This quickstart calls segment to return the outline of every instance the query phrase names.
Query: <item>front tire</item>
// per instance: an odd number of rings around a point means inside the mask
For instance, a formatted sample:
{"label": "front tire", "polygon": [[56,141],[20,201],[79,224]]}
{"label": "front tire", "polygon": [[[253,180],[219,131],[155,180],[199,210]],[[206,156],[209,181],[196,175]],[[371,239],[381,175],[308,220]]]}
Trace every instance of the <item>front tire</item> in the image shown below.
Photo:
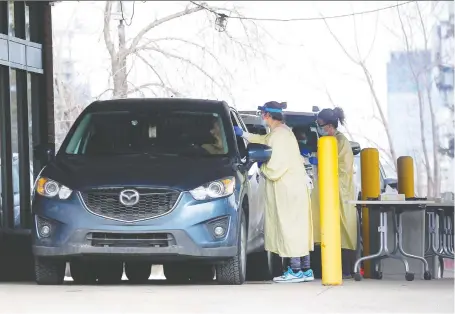
{"label": "front tire", "polygon": [[65,261],[53,259],[51,258],[35,257],[35,280],[38,285],[60,285],[64,282],[65,268],[66,264]]}
{"label": "front tire", "polygon": [[127,277],[130,282],[138,284],[145,283],[147,282],[151,274],[151,270],[152,266],[150,263],[146,262],[128,262],[126,263],[125,264],[125,273]]}
{"label": "front tire", "polygon": [[240,226],[240,230],[238,238],[238,251],[237,255],[231,258],[226,262],[222,264],[216,265],[216,271],[217,283],[225,285],[240,285],[244,283],[246,278],[246,257],[247,235],[247,227],[246,223],[245,214],[242,212],[239,225]]}

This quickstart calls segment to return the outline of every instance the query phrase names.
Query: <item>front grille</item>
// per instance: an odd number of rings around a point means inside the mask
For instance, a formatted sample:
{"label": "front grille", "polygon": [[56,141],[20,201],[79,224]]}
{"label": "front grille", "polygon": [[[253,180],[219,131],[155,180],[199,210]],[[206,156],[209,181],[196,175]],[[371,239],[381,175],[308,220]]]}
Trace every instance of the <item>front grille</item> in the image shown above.
{"label": "front grille", "polygon": [[93,189],[88,191],[84,191],[80,193],[83,201],[89,211],[97,215],[108,218],[122,221],[131,222],[153,218],[165,214],[173,209],[179,197],[180,192],[174,190],[156,189],[149,189],[143,188],[135,189],[139,194],[139,202],[131,206],[126,206],[120,202],[120,193],[127,188],[104,188],[102,189]]}
{"label": "front grille", "polygon": [[87,235],[87,240],[91,241],[91,245],[97,247],[167,247],[171,244],[174,239],[171,234],[163,233],[139,233],[135,234],[127,233],[91,233]]}

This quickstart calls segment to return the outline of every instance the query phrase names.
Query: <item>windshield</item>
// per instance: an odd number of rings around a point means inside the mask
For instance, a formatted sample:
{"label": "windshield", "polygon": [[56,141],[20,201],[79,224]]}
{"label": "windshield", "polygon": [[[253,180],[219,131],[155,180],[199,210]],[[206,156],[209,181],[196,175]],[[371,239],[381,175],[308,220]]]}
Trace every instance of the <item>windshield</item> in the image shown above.
{"label": "windshield", "polygon": [[82,155],[87,156],[140,154],[197,156],[226,155],[228,151],[224,129],[221,117],[217,113],[178,111],[155,112],[149,111],[145,112],[127,111],[112,111],[110,112],[102,112],[88,113],[80,120],[74,131],[70,134],[71,138],[66,141],[67,145],[60,150],[69,155]]}

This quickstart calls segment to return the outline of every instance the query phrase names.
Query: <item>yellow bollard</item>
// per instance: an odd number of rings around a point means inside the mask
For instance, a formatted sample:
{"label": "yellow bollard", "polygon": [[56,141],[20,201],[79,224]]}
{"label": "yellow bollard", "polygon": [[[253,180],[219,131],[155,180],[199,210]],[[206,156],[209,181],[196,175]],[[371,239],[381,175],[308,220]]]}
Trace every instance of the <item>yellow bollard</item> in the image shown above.
{"label": "yellow bollard", "polygon": [[[373,148],[366,148],[361,151],[361,196],[362,200],[366,200],[369,198],[378,198],[380,194],[380,181],[379,158],[379,153],[377,149]],[[369,211],[367,207],[362,207],[362,229],[363,251],[363,256],[370,255],[370,224]],[[370,261],[364,261],[364,278],[371,278],[371,265]]]}
{"label": "yellow bollard", "polygon": [[405,194],[405,198],[410,198],[415,197],[414,182],[414,167],[413,158],[409,156],[402,156],[397,159],[398,186],[398,192],[401,194]]}
{"label": "yellow bollard", "polygon": [[340,205],[338,175],[338,154],[336,137],[331,136],[326,136],[318,139],[318,180],[320,203],[321,252],[322,285],[342,285],[341,247],[340,220]]}

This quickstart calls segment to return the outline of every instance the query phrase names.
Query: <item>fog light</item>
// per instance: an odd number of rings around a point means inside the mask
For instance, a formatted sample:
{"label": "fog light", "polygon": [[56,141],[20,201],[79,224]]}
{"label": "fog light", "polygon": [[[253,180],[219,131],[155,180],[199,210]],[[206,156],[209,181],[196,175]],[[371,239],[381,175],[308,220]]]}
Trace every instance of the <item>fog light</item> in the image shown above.
{"label": "fog light", "polygon": [[219,226],[218,226],[214,228],[214,232],[215,236],[220,237],[224,236],[225,232],[225,229],[223,227]]}
{"label": "fog light", "polygon": [[46,225],[42,225],[44,226],[41,226],[40,231],[40,236],[45,237],[49,237],[51,230],[50,226]]}
{"label": "fog light", "polygon": [[230,217],[226,216],[222,217],[220,217],[213,220],[208,223],[208,228],[210,232],[215,239],[223,239],[227,234],[229,230],[229,225]]}

